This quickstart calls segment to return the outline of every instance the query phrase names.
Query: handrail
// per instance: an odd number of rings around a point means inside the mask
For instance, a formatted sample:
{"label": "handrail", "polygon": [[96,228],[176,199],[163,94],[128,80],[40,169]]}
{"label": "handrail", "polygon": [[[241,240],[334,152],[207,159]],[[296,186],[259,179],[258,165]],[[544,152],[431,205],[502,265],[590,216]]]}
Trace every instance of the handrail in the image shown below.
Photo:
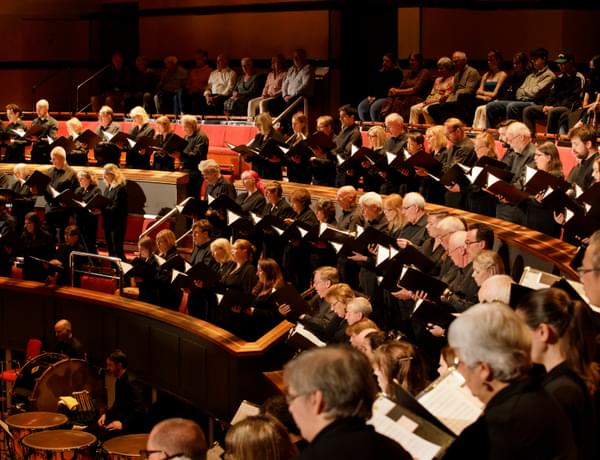
{"label": "handrail", "polygon": [[185,199],[174,207],[157,221],[150,226],[143,232],[139,235],[138,241],[142,239],[143,237],[148,235],[156,227],[157,227],[168,219],[176,213],[181,213],[186,203],[190,200],[194,198],[190,196]]}
{"label": "handrail", "polygon": [[[118,280],[119,289],[121,296],[123,293],[123,275],[124,273],[121,259],[116,257],[106,256],[90,253],[76,251],[70,252],[71,282],[71,286],[74,287],[74,273],[89,274],[102,278],[114,279]],[[95,267],[90,263],[91,269],[84,270],[82,269],[75,269],[75,257],[84,257],[90,259],[94,259],[102,261],[106,261],[116,264],[118,276],[114,274],[101,273],[94,270]]]}
{"label": "handrail", "polygon": [[52,79],[57,75],[65,69],[57,69],[52,72],[50,72],[43,78],[38,82],[36,84],[32,85],[32,106],[35,110],[36,100],[36,92],[38,88],[46,83]]}
{"label": "handrail", "polygon": [[191,233],[192,233],[193,229],[194,228],[191,228],[188,230],[178,238],[177,237],[176,244],[178,244],[184,239]]}
{"label": "handrail", "polygon": [[76,108],[75,113],[80,112],[87,108],[87,107],[91,105],[91,103],[89,103],[84,106],[80,109],[79,108],[79,92],[81,88],[106,70],[113,65],[111,64],[107,64],[107,65],[100,69],[91,76],[79,84],[76,88]]}
{"label": "handrail", "polygon": [[299,97],[279,115],[273,120],[273,125],[277,124],[282,119],[286,117],[300,102],[304,103],[305,99],[304,97]]}

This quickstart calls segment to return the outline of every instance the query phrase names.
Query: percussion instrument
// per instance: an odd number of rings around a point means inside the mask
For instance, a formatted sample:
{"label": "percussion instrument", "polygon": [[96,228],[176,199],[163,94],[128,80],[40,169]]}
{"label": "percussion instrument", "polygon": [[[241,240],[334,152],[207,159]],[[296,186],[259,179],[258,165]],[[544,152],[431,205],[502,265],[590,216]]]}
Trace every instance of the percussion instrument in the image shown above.
{"label": "percussion instrument", "polygon": [[137,458],[141,458],[138,451],[145,449],[149,434],[132,434],[130,435],[124,435],[105,441],[102,447],[105,454],[105,458],[109,460],[128,460]]}
{"label": "percussion instrument", "polygon": [[73,392],[87,390],[92,398],[97,400],[102,397],[102,386],[96,372],[86,361],[78,359],[68,359],[64,355],[53,353],[47,353],[37,356],[25,364],[17,376],[13,389],[13,400],[16,406],[24,409],[52,411],[56,409],[60,396],[70,396]]}
{"label": "percussion instrument", "polygon": [[9,437],[9,441],[8,445],[11,458],[23,459],[23,451],[21,443],[22,439],[32,433],[37,431],[54,429],[64,426],[68,421],[68,417],[62,414],[51,412],[30,412],[12,415],[8,417],[5,423],[9,426],[12,438]]}
{"label": "percussion instrument", "polygon": [[97,439],[93,434],[82,431],[72,430],[54,430],[50,431],[43,431],[30,434],[23,439],[22,442],[25,454],[25,460],[93,460],[95,457],[95,446]]}

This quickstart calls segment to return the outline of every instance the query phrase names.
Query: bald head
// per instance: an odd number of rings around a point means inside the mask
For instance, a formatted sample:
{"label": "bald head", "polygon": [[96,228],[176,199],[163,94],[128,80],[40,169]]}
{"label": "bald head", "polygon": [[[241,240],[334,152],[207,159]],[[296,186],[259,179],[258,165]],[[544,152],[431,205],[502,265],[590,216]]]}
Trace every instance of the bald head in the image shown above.
{"label": "bald head", "polygon": [[56,338],[60,342],[65,342],[69,340],[72,336],[72,327],[70,322],[66,319],[61,319],[55,324],[54,329]]}
{"label": "bald head", "polygon": [[511,285],[513,281],[511,277],[507,275],[493,275],[482,283],[478,292],[478,298],[480,303],[486,303],[501,302],[509,305],[510,299]]}
{"label": "bald head", "polygon": [[200,426],[191,420],[180,418],[172,418],[163,421],[154,426],[149,436],[147,443],[147,449],[152,450],[161,451],[170,456],[179,454],[192,460],[206,460],[207,445],[206,438]]}

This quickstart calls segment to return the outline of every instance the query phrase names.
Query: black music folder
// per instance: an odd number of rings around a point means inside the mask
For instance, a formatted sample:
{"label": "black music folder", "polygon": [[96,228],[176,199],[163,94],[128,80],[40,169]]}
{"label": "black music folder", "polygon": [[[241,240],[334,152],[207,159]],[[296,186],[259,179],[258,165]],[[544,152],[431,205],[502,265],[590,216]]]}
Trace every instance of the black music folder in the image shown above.
{"label": "black music folder", "polygon": [[306,300],[302,296],[300,292],[291,284],[286,284],[274,291],[273,298],[278,306],[284,304],[289,305],[291,309],[290,318],[295,320],[303,314],[310,312],[310,306]]}
{"label": "black music folder", "polygon": [[528,193],[518,189],[509,183],[497,177],[492,174],[488,174],[485,188],[494,195],[502,197],[510,203],[510,204],[515,205],[530,197]]}
{"label": "black music folder", "polygon": [[569,183],[543,170],[537,170],[526,165],[525,190],[532,195],[537,195],[538,193],[546,190],[550,187],[554,190],[564,192],[571,187]]}
{"label": "black music folder", "polygon": [[413,168],[420,168],[425,170],[428,172],[438,172],[442,170],[442,163],[435,159],[433,155],[429,154],[422,150],[421,150],[405,159],[406,164],[407,164]]}
{"label": "black music folder", "polygon": [[211,195],[207,195],[207,199],[208,207],[215,210],[229,210],[239,215],[246,215],[246,213],[238,203],[227,195],[223,194],[214,199]]}
{"label": "black music folder", "polygon": [[0,188],[0,198],[10,202],[17,198],[21,197],[21,195],[17,193],[13,190],[9,188]]}
{"label": "black music folder", "polygon": [[306,139],[308,146],[313,148],[318,147],[325,151],[329,151],[335,148],[336,146],[335,142],[328,136],[321,131],[317,131],[311,135]]}
{"label": "black music folder", "polygon": [[37,170],[33,170],[35,171],[26,179],[25,184],[31,188],[34,187],[39,195],[43,193],[46,189],[51,180],[49,176]]}
{"label": "black music folder", "polygon": [[310,148],[306,140],[304,140],[297,143],[293,146],[285,153],[286,157],[291,158],[295,156],[298,156],[306,160],[314,156],[314,154]]}
{"label": "black music folder", "polygon": [[48,188],[53,200],[59,203],[63,206],[68,207],[73,207],[73,200],[75,197],[73,190],[69,189],[59,192],[55,189],[50,186]]}
{"label": "black music folder", "polygon": [[376,265],[378,269],[384,272],[398,265],[414,266],[423,272],[428,273],[432,271],[436,266],[435,262],[426,256],[418,249],[412,245],[408,245],[406,248],[397,250],[391,249],[381,246],[379,248]]}
{"label": "black music folder", "polygon": [[404,266],[396,283],[398,288],[404,288],[413,292],[422,291],[427,293],[429,299],[434,301],[439,300],[441,296],[447,288],[446,284],[440,280],[431,276],[412,267]]}
{"label": "black music folder", "polygon": [[536,291],[533,289],[516,283],[512,283],[510,289],[510,299],[509,304],[512,308],[516,309],[523,299],[527,297],[530,293]]}
{"label": "black music folder", "polygon": [[230,149],[235,152],[240,154],[244,157],[251,157],[259,154],[259,150],[252,148],[245,144],[238,145],[232,144],[228,142],[225,142],[225,145]]}
{"label": "black music folder", "polygon": [[102,141],[103,139],[99,136],[93,131],[89,129],[84,130],[79,136],[75,139],[82,144],[86,144],[88,149],[94,149],[96,145]]}
{"label": "black music folder", "polygon": [[25,139],[29,139],[33,137],[37,137],[46,130],[45,126],[39,125],[35,125],[31,124],[26,131],[18,129],[9,129],[9,132],[13,133],[19,138]]}
{"label": "black music folder", "polygon": [[211,288],[216,286],[221,280],[221,276],[214,270],[210,267],[202,263],[198,263],[190,268],[184,273],[173,269],[172,282],[176,287],[183,288],[192,288],[196,287],[193,281],[202,281],[203,288]]}
{"label": "black music folder", "polygon": [[252,306],[255,297],[251,294],[247,293],[237,289],[228,289],[222,294],[217,294],[217,299],[219,306],[223,311],[227,311],[234,307],[240,307],[244,309]]}
{"label": "black music folder", "polygon": [[208,208],[208,203],[204,200],[200,200],[194,197],[190,197],[185,203],[184,205],[178,205],[176,206],[180,214],[186,216],[203,216]]}
{"label": "black music folder", "polygon": [[445,186],[454,186],[452,185],[463,183],[465,180],[466,173],[469,169],[462,166],[458,164],[455,164],[444,173],[439,179],[441,184]]}
{"label": "black music folder", "polygon": [[61,147],[65,150],[66,154],[68,154],[73,150],[76,148],[75,142],[67,137],[61,136],[55,140],[50,143],[49,144],[50,149],[54,149],[56,147]]}
{"label": "black music folder", "polygon": [[577,201],[587,204],[594,207],[600,207],[600,183],[596,183],[586,191],[577,197]]}
{"label": "black music folder", "polygon": [[112,204],[113,200],[104,196],[100,193],[96,193],[91,199],[86,202],[80,200],[76,197],[72,201],[74,205],[85,209],[102,209]]}
{"label": "black music folder", "polygon": [[427,300],[417,300],[411,314],[411,321],[415,321],[423,325],[432,324],[442,327],[443,329],[447,330],[450,325],[456,318],[446,306],[445,304],[432,302]]}
{"label": "black music folder", "polygon": [[182,152],[187,146],[187,141],[178,135],[176,134],[172,134],[167,141],[162,147],[154,146],[150,148],[158,150],[163,150],[169,153],[178,152]]}
{"label": "black music folder", "polygon": [[134,142],[128,134],[122,131],[120,131],[114,134],[109,133],[108,131],[104,131],[103,133],[105,141],[121,146],[125,146],[129,147],[130,143]]}

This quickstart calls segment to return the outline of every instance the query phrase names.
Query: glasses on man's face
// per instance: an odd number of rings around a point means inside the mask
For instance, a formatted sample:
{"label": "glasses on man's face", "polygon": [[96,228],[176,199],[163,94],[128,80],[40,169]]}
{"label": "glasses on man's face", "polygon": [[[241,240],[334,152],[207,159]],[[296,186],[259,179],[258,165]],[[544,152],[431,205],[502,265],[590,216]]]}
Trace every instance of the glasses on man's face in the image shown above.
{"label": "glasses on man's face", "polygon": [[471,245],[471,244],[475,244],[479,242],[481,240],[465,240],[465,246],[467,246],[467,247]]}
{"label": "glasses on man's face", "polygon": [[151,455],[156,454],[163,454],[162,460],[170,460],[174,458],[183,456],[185,454],[181,453],[176,454],[172,455],[169,455],[165,452],[161,450],[141,450],[140,449],[139,454],[143,459],[149,459]]}
{"label": "glasses on man's face", "polygon": [[586,274],[588,273],[595,272],[600,272],[600,268],[588,268],[580,267],[575,270],[577,271],[579,276],[582,277]]}
{"label": "glasses on man's face", "polygon": [[455,128],[450,131],[445,132],[445,136],[448,138],[452,136],[457,130],[459,128]]}
{"label": "glasses on man's face", "polygon": [[294,394],[287,392],[286,391],[285,398],[288,405],[289,405],[298,398],[302,396],[305,396],[313,392],[303,392],[295,394]]}

